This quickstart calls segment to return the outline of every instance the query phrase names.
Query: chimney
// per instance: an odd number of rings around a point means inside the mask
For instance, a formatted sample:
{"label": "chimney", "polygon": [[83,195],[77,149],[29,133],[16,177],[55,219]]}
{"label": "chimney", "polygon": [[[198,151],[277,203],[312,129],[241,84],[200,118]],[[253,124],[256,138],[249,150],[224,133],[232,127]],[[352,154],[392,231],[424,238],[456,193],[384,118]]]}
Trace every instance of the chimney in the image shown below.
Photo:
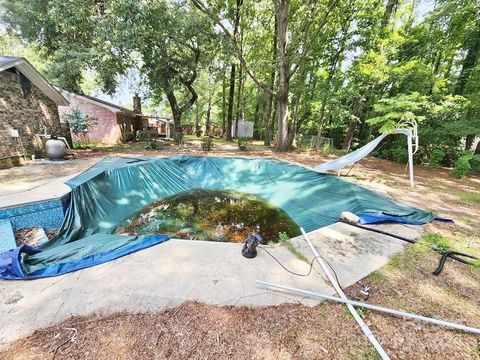
{"label": "chimney", "polygon": [[141,97],[138,96],[138,94],[135,94],[133,97],[133,110],[134,114],[140,114],[142,113],[141,106]]}

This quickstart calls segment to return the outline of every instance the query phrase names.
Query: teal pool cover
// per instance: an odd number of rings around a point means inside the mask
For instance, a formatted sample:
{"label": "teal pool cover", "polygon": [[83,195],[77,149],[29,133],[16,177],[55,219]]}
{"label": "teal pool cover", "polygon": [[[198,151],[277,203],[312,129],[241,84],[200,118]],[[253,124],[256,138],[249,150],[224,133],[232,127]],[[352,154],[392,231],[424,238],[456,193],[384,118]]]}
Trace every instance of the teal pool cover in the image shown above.
{"label": "teal pool cover", "polygon": [[158,234],[135,236],[117,235],[113,232],[123,221],[147,205],[165,197],[194,189],[229,190],[255,195],[284,210],[299,226],[309,231],[335,223],[344,211],[355,213],[366,223],[393,221],[421,225],[434,219],[434,214],[396,203],[389,198],[331,175],[321,174],[300,166],[271,159],[258,158],[202,157],[177,156],[169,158],[106,158],[85,172],[67,182],[71,189],[71,201],[63,224],[57,236],[39,247],[33,248],[24,245],[0,255],[0,278],[11,279],[27,279],[54,276],[105,262],[168,240],[167,236]]}

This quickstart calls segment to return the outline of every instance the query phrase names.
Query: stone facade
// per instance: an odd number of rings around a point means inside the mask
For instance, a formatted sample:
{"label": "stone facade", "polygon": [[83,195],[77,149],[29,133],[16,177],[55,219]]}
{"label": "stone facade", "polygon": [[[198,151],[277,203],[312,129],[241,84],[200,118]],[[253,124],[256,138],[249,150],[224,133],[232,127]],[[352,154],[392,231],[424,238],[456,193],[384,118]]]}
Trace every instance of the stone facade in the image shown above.
{"label": "stone facade", "polygon": [[65,130],[61,125],[57,106],[55,102],[48,97],[25,77],[9,71],[4,71],[0,73],[0,159],[2,162],[9,161],[15,163],[22,154],[21,148],[17,142],[11,135],[11,130],[18,130],[20,136],[28,157],[29,155],[43,152],[43,144],[41,138],[35,134],[43,134],[46,126],[48,134],[64,135]]}

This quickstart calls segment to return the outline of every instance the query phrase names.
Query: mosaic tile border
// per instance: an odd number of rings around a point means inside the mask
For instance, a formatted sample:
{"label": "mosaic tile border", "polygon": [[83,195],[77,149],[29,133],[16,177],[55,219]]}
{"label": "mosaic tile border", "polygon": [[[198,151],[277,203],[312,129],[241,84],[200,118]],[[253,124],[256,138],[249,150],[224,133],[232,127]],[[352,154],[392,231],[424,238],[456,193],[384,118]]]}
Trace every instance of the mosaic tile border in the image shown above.
{"label": "mosaic tile border", "polygon": [[65,213],[70,203],[70,194],[67,194],[60,198],[43,201],[32,203],[0,209],[0,220],[7,219],[12,223],[13,229],[15,231],[25,228],[32,227],[41,227],[47,231],[57,229],[62,225]]}

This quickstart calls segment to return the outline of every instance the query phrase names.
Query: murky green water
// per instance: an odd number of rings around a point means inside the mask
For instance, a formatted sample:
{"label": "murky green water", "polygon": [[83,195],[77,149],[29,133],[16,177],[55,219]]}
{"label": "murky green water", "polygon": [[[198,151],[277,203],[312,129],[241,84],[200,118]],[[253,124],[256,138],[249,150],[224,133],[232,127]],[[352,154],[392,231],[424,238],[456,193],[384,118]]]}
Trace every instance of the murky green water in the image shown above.
{"label": "murky green water", "polygon": [[299,226],[282,210],[272,206],[260,198],[246,194],[227,191],[194,190],[175,195],[161,200],[147,206],[125,222],[117,229],[117,233],[133,235],[148,234],[165,234],[176,238],[231,242],[243,242],[250,232],[257,230],[263,238],[263,243],[278,242],[279,233],[284,232],[290,237],[300,235]]}

